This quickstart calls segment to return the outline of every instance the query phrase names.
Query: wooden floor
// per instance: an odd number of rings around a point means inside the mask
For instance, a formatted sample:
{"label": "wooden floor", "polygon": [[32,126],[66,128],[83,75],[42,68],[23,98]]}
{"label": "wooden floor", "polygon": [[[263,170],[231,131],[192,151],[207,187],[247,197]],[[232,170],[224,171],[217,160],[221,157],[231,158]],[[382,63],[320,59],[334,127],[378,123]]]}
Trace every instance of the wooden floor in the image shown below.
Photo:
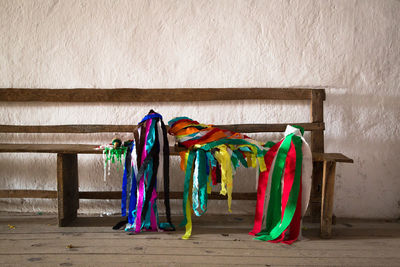
{"label": "wooden floor", "polygon": [[216,216],[206,215],[200,218],[195,218],[193,236],[190,240],[180,240],[183,229],[173,232],[150,233],[146,232],[135,235],[128,235],[123,231],[112,230],[111,226],[119,221],[118,217],[79,218],[76,226],[60,228],[56,226],[56,219],[54,215],[0,214],[0,266],[135,266],[216,266],[229,265],[250,266],[254,265],[265,266],[292,266],[296,265],[315,266],[400,266],[400,221],[373,221],[339,220],[334,227],[334,237],[329,240],[323,240],[318,238],[318,224],[305,223],[303,233],[305,239],[290,245],[274,244],[254,240],[247,234],[251,227],[252,218],[240,216]]}

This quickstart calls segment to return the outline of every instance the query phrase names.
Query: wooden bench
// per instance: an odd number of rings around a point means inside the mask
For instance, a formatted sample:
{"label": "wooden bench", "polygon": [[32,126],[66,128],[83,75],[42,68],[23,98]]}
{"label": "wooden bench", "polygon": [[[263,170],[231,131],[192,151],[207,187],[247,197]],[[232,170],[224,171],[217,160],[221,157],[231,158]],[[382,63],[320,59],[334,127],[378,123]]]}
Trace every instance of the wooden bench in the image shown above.
{"label": "wooden bench", "polygon": [[[345,162],[352,163],[353,160],[339,153],[324,153],[324,134],[325,124],[323,120],[323,102],[325,98],[325,89],[307,89],[257,88],[242,88],[208,89],[198,88],[200,89],[0,89],[0,102],[82,102],[98,102],[145,102],[149,103],[149,108],[156,108],[158,102],[228,101],[237,100],[303,100],[310,106],[310,122],[296,122],[290,121],[283,124],[249,124],[217,125],[218,127],[244,133],[251,133],[284,132],[287,124],[301,125],[305,130],[311,132],[310,144],[313,155],[313,178],[310,205],[312,220],[320,220],[321,226],[321,237],[326,238],[331,237],[333,198],[336,162]],[[117,199],[121,198],[121,192],[80,192],[78,174],[78,154],[101,154],[102,150],[96,149],[97,145],[74,144],[19,144],[1,143],[0,148],[0,153],[50,153],[57,154],[57,191],[39,190],[16,190],[8,189],[0,190],[0,198],[58,198],[58,218],[59,226],[68,226],[77,216],[77,211],[79,207],[79,199]],[[97,125],[89,124],[82,125],[0,125],[0,133],[52,133],[56,134],[69,133],[133,132],[135,125]],[[256,200],[256,192],[248,193],[233,193],[233,199],[242,200]],[[175,199],[182,199],[183,192],[170,192],[170,198]],[[221,199],[225,198],[213,192],[208,199]],[[177,147],[171,146],[171,155],[178,155]],[[161,191],[160,198],[164,197]],[[175,114],[181,116],[187,114]]]}

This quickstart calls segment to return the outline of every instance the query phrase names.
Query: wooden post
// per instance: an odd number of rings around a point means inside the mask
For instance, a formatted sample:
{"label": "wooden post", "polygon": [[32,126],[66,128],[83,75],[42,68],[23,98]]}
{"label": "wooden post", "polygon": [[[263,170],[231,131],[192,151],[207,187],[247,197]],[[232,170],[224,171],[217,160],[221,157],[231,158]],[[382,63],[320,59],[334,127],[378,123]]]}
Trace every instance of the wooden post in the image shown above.
{"label": "wooden post", "polygon": [[70,224],[77,216],[77,211],[79,207],[79,201],[78,178],[78,167],[77,154],[68,154],[58,153],[57,156],[57,181],[58,195],[57,193],[58,201],[58,223],[60,227],[66,226]]}
{"label": "wooden post", "polygon": [[[319,222],[321,214],[321,204],[322,182],[323,162],[313,162],[312,184],[311,193],[311,199],[310,203],[312,222]],[[312,92],[311,103],[311,122],[323,122],[323,102],[325,99],[325,94],[324,90],[315,90]],[[324,152],[324,130],[316,130],[311,132],[311,148],[312,152]]]}
{"label": "wooden post", "polygon": [[333,205],[334,190],[335,178],[335,172],[336,162],[332,161],[325,161],[323,164],[323,177],[322,200],[322,207],[321,216],[321,225],[320,234],[322,238],[331,238],[331,232]]}

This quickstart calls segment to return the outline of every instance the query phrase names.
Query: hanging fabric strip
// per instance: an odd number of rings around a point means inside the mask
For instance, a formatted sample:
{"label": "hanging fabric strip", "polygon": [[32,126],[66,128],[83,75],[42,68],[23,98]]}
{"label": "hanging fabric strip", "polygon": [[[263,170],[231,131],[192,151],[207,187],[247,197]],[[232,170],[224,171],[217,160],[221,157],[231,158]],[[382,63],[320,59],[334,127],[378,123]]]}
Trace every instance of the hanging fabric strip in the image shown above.
{"label": "hanging fabric strip", "polygon": [[[158,131],[155,125],[158,121],[154,118],[152,125],[154,128],[152,138],[150,145],[153,147],[147,156],[152,156],[152,175],[148,177],[150,180],[147,186],[146,194],[142,213],[147,214],[149,203],[151,207],[158,196],[155,190],[159,164],[159,152],[160,152]],[[155,215],[152,208],[150,211],[150,221],[152,230],[157,230],[158,228]]]}
{"label": "hanging fabric strip", "polygon": [[[265,170],[264,156],[267,150],[259,143],[242,134],[226,130],[221,129],[208,125],[201,124],[186,117],[181,117],[169,121],[170,128],[169,133],[175,136],[179,144],[188,148],[187,152],[181,152],[181,169],[185,171],[184,193],[183,200],[183,210],[184,218],[181,224],[186,226],[186,232],[183,238],[189,238],[191,233],[191,220],[190,214],[192,208],[197,217],[201,215],[207,210],[208,193],[211,193],[211,185],[221,184],[220,194],[227,195],[228,203],[228,211],[231,212],[233,184],[233,176],[237,167],[241,164],[245,166],[257,167],[258,160],[261,172]],[[192,205],[188,204],[191,200]]]}
{"label": "hanging fabric strip", "polygon": [[[262,232],[261,235],[267,234],[267,236],[261,236],[256,239],[263,240],[272,240],[276,238],[287,228],[291,221],[295,212],[297,204],[300,187],[301,173],[302,159],[301,144],[301,140],[298,136],[293,136],[293,141],[295,149],[289,156],[289,160],[288,164],[291,166],[289,167],[294,169],[293,185],[290,191],[288,202],[285,209],[284,215],[280,224],[276,226],[268,233]],[[293,169],[289,172],[293,173]]]}
{"label": "hanging fabric strip", "polygon": [[[291,145],[287,154],[286,163],[284,171],[284,174],[282,178],[282,192],[281,211],[281,215],[279,227],[280,225],[281,229],[276,231],[275,236],[271,237],[271,241],[276,238],[281,241],[284,237],[284,231],[286,231],[285,223],[281,222],[285,219],[284,214],[288,214],[286,209],[288,201],[289,195],[292,192],[292,187],[294,182],[296,158],[296,154],[295,147]],[[293,207],[288,206],[288,209],[293,208]]]}
{"label": "hanging fabric strip", "polygon": [[[162,116],[152,110],[146,115],[135,129],[134,134],[135,141],[125,144],[130,149],[125,164],[126,170],[123,175],[121,205],[122,214],[126,216],[127,206],[127,199],[129,199],[128,217],[127,221],[126,230],[132,232],[139,233],[142,229],[147,230],[158,231],[158,229],[173,230],[175,229],[171,221],[169,198],[169,148],[166,128],[162,120]],[[157,179],[163,180],[165,193],[164,202],[166,210],[167,223],[160,224],[158,215],[157,202],[158,195],[157,190]]]}
{"label": "hanging fabric strip", "polygon": [[187,223],[187,205],[186,207],[189,197],[189,190],[191,181],[192,173],[192,169],[194,162],[195,156],[195,152],[193,151],[189,151],[187,152],[186,161],[185,177],[184,186],[183,205],[183,210],[184,218],[180,225],[181,226],[185,226]]}
{"label": "hanging fabric strip", "polygon": [[138,175],[137,177],[139,186],[138,191],[138,201],[137,208],[136,221],[136,225],[135,232],[138,233],[140,232],[142,225],[142,213],[143,203],[145,195],[145,175],[144,170],[143,163],[147,155],[146,148],[147,140],[151,124],[151,120],[149,120],[144,122],[146,129],[144,135],[145,133],[144,141],[145,142],[141,143],[142,147],[141,154],[141,161],[140,159],[141,164],[139,169],[138,171]]}
{"label": "hanging fabric strip", "polygon": [[129,197],[131,188],[130,186],[131,184],[131,173],[132,169],[131,162],[131,153],[134,146],[134,142],[127,142],[123,145],[128,148],[127,149],[127,153],[125,159],[124,173],[123,176],[122,186],[121,207],[121,216],[125,217],[126,215],[127,198]]}
{"label": "hanging fabric strip", "polygon": [[131,225],[133,224],[136,217],[136,212],[137,192],[137,183],[136,178],[137,174],[136,157],[136,151],[132,149],[131,156],[132,175],[131,178],[131,191],[129,203],[128,223]]}
{"label": "hanging fabric strip", "polygon": [[264,202],[266,190],[267,189],[268,179],[271,168],[272,163],[275,156],[280,145],[281,145],[282,141],[280,141],[268,151],[265,157],[265,159],[266,171],[260,173],[258,184],[257,193],[257,198],[255,216],[253,230],[248,234],[254,235],[260,232],[261,230],[262,224],[262,220],[264,209]]}

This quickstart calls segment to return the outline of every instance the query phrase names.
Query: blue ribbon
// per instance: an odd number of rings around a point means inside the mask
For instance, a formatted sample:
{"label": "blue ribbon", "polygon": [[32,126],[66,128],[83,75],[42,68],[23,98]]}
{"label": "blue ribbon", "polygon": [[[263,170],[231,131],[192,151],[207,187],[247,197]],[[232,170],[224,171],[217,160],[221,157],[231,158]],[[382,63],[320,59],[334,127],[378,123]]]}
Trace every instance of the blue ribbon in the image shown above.
{"label": "blue ribbon", "polygon": [[149,114],[144,117],[139,124],[147,120],[155,118],[160,118],[162,121],[162,116],[160,114],[156,113],[152,113],[150,114]]}
{"label": "blue ribbon", "polygon": [[134,146],[133,142],[126,144],[127,149],[127,153],[125,159],[125,165],[123,177],[122,186],[121,206],[121,212],[123,217],[127,216],[126,215],[127,195],[129,194],[128,189],[128,184],[130,181],[128,182],[128,176],[130,176],[131,168],[131,153]]}

